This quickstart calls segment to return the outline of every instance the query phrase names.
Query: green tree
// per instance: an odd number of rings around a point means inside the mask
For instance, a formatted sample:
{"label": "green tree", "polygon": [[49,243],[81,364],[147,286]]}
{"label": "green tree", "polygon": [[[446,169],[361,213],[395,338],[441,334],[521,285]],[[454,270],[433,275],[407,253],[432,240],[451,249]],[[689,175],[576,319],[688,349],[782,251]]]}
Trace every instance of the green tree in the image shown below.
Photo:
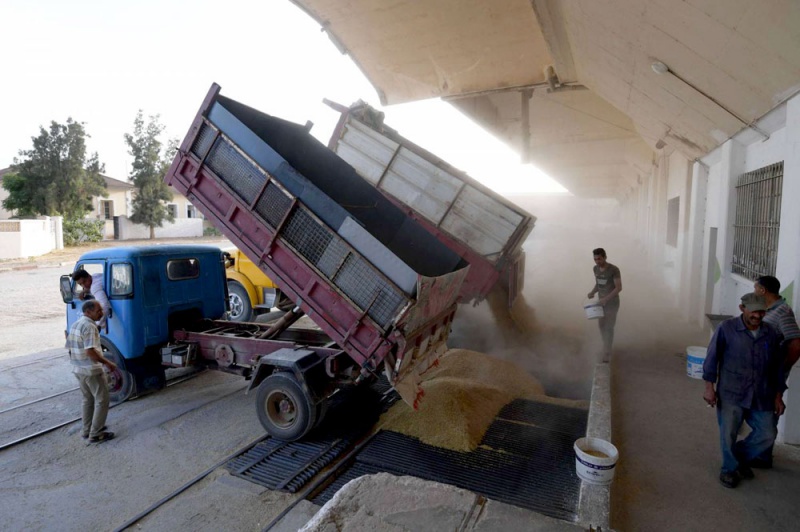
{"label": "green tree", "polygon": [[172,199],[172,192],[163,179],[169,167],[172,152],[177,145],[177,140],[171,140],[166,148],[162,153],[162,143],[159,139],[165,127],[159,123],[159,115],[151,116],[146,124],[140,109],[135,119],[133,134],[125,134],[125,140],[129,148],[130,155],[134,158],[130,177],[136,189],[136,194],[132,201],[132,210],[131,221],[148,226],[150,230],[150,238],[155,239],[155,227],[161,227],[164,221],[172,222],[174,218],[165,204]]}
{"label": "green tree", "polygon": [[7,210],[15,210],[20,217],[43,215],[51,216],[61,215],[70,220],[84,217],[92,208],[92,198],[96,196],[107,196],[106,186],[101,174],[104,170],[96,152],[87,158],[85,141],[88,136],[83,124],[68,117],[66,125],[52,121],[48,132],[41,125],[39,137],[32,137],[33,149],[19,151],[20,158],[15,158],[11,173],[4,176],[3,187],[10,193],[2,206]]}

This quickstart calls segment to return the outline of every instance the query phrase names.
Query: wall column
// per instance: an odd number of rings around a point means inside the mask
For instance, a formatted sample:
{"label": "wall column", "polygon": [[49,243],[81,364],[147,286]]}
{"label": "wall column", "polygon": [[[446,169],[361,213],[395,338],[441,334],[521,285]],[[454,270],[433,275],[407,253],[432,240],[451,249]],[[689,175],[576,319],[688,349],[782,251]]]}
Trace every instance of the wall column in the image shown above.
{"label": "wall column", "polygon": [[[787,103],[786,118],[786,146],[784,160],[784,168],[779,243],[779,251],[776,275],[781,282],[789,303],[795,310],[796,316],[800,307],[800,263],[797,259],[800,254],[800,209],[796,209],[796,202],[800,195],[800,97],[795,97]],[[778,441],[794,444],[800,444],[800,361],[794,367],[790,375],[788,385],[789,389],[784,397],[787,407],[786,414],[780,418]]]}
{"label": "wall column", "polygon": [[703,246],[705,235],[705,224],[707,200],[708,176],[708,167],[697,160],[693,165],[692,170],[690,197],[690,207],[688,228],[686,232],[687,244],[687,251],[685,262],[688,274],[685,285],[689,295],[688,304],[689,315],[693,321],[701,327],[705,326],[704,301],[702,282],[705,271],[703,267]]}

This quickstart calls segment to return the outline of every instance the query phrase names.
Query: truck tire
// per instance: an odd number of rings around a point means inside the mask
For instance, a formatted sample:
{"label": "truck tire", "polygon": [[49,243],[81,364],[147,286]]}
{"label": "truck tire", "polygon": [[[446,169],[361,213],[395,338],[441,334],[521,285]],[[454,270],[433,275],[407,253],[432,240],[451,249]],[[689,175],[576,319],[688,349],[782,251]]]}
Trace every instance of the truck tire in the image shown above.
{"label": "truck tire", "polygon": [[126,370],[125,360],[121,355],[119,351],[112,343],[108,342],[105,338],[101,337],[101,344],[104,357],[111,361],[117,366],[115,370],[109,371],[104,367],[108,380],[110,403],[115,404],[123,402],[132,396],[135,390],[135,384],[133,375]]}
{"label": "truck tire", "polygon": [[229,317],[229,321],[242,322],[248,322],[252,319],[253,310],[249,296],[245,288],[239,283],[235,281],[228,281],[229,304],[230,308]]}
{"label": "truck tire", "polygon": [[289,372],[278,372],[264,379],[258,387],[256,402],[258,419],[266,431],[274,438],[286,441],[294,441],[303,437],[314,427],[316,420],[316,408],[295,377]]}

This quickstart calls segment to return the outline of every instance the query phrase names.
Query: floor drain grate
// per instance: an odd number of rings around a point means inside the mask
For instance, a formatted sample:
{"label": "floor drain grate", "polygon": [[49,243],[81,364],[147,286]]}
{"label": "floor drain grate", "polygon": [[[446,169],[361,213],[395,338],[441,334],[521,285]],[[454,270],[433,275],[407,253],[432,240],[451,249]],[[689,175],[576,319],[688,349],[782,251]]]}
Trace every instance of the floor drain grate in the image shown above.
{"label": "floor drain grate", "polygon": [[377,420],[380,414],[386,408],[385,401],[396,400],[396,396],[382,389],[362,387],[344,391],[334,396],[326,416],[321,425],[300,441],[286,442],[269,438],[228,462],[225,467],[232,474],[274,490],[281,490],[295,493],[323,469],[336,460],[364,436]]}
{"label": "floor drain grate", "polygon": [[407,475],[464,488],[489,498],[538,512],[556,518],[572,521],[576,519],[580,482],[575,473],[573,446],[574,441],[585,433],[587,410],[527,401],[516,401],[505,407],[487,432],[481,446],[473,452],[464,453],[428,446],[411,437],[388,431],[381,432],[356,456],[352,464],[338,478],[312,499],[315,504],[324,504],[348,481],[365,474],[386,472],[397,475]]}
{"label": "floor drain grate", "polygon": [[274,490],[283,490],[294,493],[323,468],[336,459],[350,443],[341,439],[316,441],[282,442],[269,438],[248,451],[227,463],[226,467],[231,473]]}

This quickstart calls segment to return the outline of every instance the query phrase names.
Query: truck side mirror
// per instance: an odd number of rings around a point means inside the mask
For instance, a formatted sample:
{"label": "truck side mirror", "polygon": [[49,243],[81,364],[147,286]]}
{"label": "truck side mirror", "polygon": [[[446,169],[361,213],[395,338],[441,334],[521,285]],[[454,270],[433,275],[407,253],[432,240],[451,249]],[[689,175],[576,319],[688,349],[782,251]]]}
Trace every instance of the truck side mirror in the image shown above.
{"label": "truck side mirror", "polygon": [[231,254],[227,252],[223,252],[223,256],[224,266],[225,268],[229,268],[233,267],[235,263],[235,259]]}
{"label": "truck side mirror", "polygon": [[72,283],[70,275],[62,275],[60,278],[60,290],[62,297],[63,301],[68,304],[73,302],[74,296],[72,289]]}

